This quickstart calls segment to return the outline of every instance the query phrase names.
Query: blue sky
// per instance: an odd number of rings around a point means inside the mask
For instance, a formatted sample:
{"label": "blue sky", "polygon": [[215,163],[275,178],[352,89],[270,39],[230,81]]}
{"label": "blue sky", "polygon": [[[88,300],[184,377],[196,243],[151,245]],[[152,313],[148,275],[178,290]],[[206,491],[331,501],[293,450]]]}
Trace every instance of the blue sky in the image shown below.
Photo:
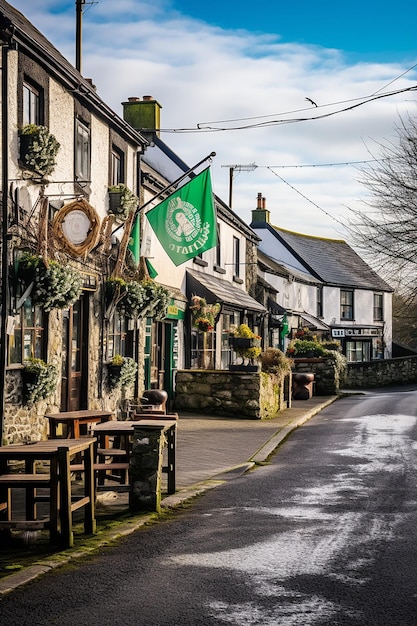
{"label": "blue sky", "polygon": [[[248,223],[259,192],[265,197],[274,225],[308,234],[348,239],[343,226],[353,209],[361,208],[367,190],[360,182],[362,162],[378,158],[381,144],[396,140],[395,128],[401,117],[416,116],[416,92],[406,90],[417,85],[417,3],[403,0],[394,3],[383,0],[298,2],[230,2],[215,0],[205,3],[188,0],[99,0],[97,4],[87,5],[83,18],[83,75],[92,78],[102,99],[121,116],[121,102],[132,96],[152,95],[161,103],[161,138],[191,166],[214,150],[217,154],[212,165],[213,190],[227,202],[229,177],[228,165],[256,163],[258,167],[253,172],[235,172],[233,187],[233,209]],[[75,62],[75,2],[58,0],[14,0],[13,5],[30,19],[70,61]],[[314,100],[319,107],[312,106],[306,98]]]}
{"label": "blue sky", "polygon": [[311,44],[342,50],[350,59],[383,60],[406,59],[408,55],[411,61],[416,56],[417,39],[415,26],[417,19],[417,2],[394,2],[390,0],[350,0],[346,2],[336,0],[312,2],[308,0],[299,0],[295,2],[271,1],[255,3],[251,0],[242,0],[237,3],[223,0],[213,0],[209,2],[197,2],[193,0],[180,0],[172,3],[177,9],[189,15],[226,29],[244,28],[252,31],[277,33],[283,42],[296,42],[304,44]]}

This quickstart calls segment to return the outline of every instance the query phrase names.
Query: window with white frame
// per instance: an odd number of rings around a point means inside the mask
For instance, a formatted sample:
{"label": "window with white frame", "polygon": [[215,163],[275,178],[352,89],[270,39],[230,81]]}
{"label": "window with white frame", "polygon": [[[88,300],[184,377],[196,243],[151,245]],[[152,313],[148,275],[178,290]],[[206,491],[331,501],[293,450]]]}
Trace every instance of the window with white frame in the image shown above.
{"label": "window with white frame", "polygon": [[26,81],[23,84],[23,119],[22,117],[23,126],[30,124],[39,125],[43,123],[42,114],[42,90]]}
{"label": "window with white frame", "polygon": [[91,152],[91,145],[90,128],[80,120],[76,118],[75,131],[75,175],[77,179],[86,181],[90,180]]}
{"label": "window with white frame", "polygon": [[324,286],[320,285],[317,288],[317,317],[319,318],[323,317],[323,287]]}
{"label": "window with white frame", "polygon": [[383,294],[378,293],[374,293],[373,296],[373,317],[374,321],[383,321]]}
{"label": "window with white frame", "polygon": [[340,316],[341,320],[354,320],[354,290],[348,290],[340,289]]}
{"label": "window with white frame", "polygon": [[233,260],[234,276],[239,278],[240,274],[240,239],[237,237],[233,237]]}
{"label": "window with white frame", "polygon": [[124,182],[124,154],[113,145],[111,153],[111,160],[110,185],[117,185]]}

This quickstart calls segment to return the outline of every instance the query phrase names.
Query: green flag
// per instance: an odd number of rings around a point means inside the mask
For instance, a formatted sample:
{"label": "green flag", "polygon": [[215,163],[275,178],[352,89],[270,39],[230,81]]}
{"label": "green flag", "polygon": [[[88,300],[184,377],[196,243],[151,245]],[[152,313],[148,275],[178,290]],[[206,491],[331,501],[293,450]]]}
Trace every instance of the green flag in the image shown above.
{"label": "green flag", "polygon": [[164,249],[173,262],[177,266],[207,250],[217,246],[216,219],[209,168],[206,169],[146,214],[147,219]]}
{"label": "green flag", "polygon": [[132,227],[131,233],[128,245],[128,248],[132,254],[134,260],[136,265],[140,264],[139,263],[140,257],[140,219],[139,214],[136,217]]}
{"label": "green flag", "polygon": [[284,313],[282,321],[282,324],[280,334],[282,341],[288,333],[289,331],[289,326],[287,317],[286,313]]}
{"label": "green flag", "polygon": [[149,260],[150,259],[145,258],[145,261],[148,272],[151,279],[155,279],[158,274],[158,273]]}

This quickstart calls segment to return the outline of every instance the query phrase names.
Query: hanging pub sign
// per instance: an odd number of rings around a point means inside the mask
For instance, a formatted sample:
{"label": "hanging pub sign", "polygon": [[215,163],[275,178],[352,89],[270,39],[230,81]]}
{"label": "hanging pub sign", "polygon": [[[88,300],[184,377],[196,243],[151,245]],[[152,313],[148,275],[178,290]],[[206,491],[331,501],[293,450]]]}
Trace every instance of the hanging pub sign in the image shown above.
{"label": "hanging pub sign", "polygon": [[56,213],[53,222],[53,232],[55,239],[59,242],[60,246],[70,254],[77,257],[83,256],[85,257],[96,244],[98,239],[100,228],[100,219],[95,209],[84,199],[79,199],[65,205]]}

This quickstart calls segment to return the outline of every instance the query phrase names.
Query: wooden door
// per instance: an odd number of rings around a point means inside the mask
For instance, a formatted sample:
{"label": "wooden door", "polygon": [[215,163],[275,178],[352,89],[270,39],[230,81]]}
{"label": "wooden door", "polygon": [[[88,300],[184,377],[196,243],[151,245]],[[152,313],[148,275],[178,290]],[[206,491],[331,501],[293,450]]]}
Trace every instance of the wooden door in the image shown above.
{"label": "wooden door", "polygon": [[62,384],[61,411],[72,411],[87,408],[87,363],[86,363],[88,340],[88,296],[82,295],[70,308],[64,311],[63,328],[62,359]]}

